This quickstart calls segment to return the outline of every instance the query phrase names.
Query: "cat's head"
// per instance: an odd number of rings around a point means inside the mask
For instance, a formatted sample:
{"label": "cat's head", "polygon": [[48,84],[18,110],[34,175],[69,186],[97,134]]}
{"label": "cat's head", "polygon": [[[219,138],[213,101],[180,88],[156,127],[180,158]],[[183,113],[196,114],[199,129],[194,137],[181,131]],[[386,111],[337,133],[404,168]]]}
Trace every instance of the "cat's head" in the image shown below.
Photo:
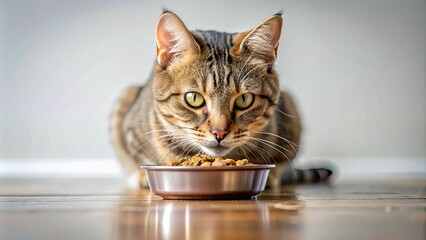
{"label": "cat's head", "polygon": [[273,67],[277,54],[278,43],[281,31],[282,21],[281,13],[275,14],[263,21],[250,31],[233,34],[213,31],[189,31],[179,17],[170,12],[164,12],[157,24],[156,34],[157,52],[157,64],[154,71],[153,91],[155,102],[155,111],[163,127],[176,137],[175,142],[190,152],[199,151],[212,155],[224,156],[240,146],[267,125],[275,109],[280,94],[278,77]]}

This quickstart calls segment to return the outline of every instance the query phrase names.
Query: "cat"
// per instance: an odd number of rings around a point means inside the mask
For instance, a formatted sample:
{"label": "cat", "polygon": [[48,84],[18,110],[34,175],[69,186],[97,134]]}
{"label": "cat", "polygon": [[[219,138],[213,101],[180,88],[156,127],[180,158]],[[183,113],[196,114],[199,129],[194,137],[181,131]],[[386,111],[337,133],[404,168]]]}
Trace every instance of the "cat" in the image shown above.
{"label": "cat", "polygon": [[[277,166],[269,174],[268,187],[279,187],[283,182],[282,172],[298,154],[301,132],[301,121],[296,105],[289,93],[280,90],[278,75],[274,68],[283,21],[281,12],[270,16],[248,32],[230,33],[214,31],[189,31],[181,19],[171,11],[165,10],[159,19],[156,28],[156,51],[157,61],[148,82],[143,86],[135,86],[128,89],[117,102],[112,114],[111,129],[113,143],[127,173],[137,173],[140,186],[146,186],[145,172],[139,171],[140,165],[160,165],[172,160],[200,153],[227,158],[240,159],[246,158],[257,164],[273,163]],[[327,178],[332,173],[325,169],[312,170],[310,175],[305,171],[292,169],[293,178],[311,176],[315,181]]]}

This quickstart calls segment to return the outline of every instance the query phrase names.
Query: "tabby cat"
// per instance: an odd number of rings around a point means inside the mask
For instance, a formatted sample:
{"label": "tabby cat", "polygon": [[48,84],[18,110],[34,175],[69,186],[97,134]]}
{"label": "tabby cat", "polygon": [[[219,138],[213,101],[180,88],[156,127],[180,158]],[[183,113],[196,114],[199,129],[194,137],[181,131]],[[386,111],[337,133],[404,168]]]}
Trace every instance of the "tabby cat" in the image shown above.
{"label": "tabby cat", "polygon": [[[145,86],[138,86],[128,89],[119,100],[113,112],[111,130],[114,145],[128,173],[138,173],[140,186],[146,186],[146,179],[143,172],[138,171],[140,165],[163,164],[169,161],[199,153],[236,159],[246,158],[255,163],[274,163],[278,166],[271,172],[268,184],[272,187],[279,186],[282,182],[280,175],[285,167],[295,158],[299,148],[301,129],[300,119],[294,102],[289,94],[280,90],[278,76],[274,68],[283,21],[281,13],[274,14],[249,31],[238,33],[229,33],[213,31],[189,31],[180,18],[170,11],[164,11],[158,21],[156,29],[156,45],[157,61],[151,77]],[[316,181],[330,175],[329,171],[316,170],[311,173]],[[306,176],[306,172],[293,170],[294,176]]]}

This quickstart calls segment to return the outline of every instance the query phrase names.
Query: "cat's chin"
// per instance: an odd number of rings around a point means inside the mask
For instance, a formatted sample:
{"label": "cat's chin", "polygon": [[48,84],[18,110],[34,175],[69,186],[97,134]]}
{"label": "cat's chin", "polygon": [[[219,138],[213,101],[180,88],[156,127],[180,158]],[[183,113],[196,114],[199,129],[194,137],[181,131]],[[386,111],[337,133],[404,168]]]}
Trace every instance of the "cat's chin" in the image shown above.
{"label": "cat's chin", "polygon": [[224,156],[230,152],[231,152],[232,148],[226,147],[208,147],[202,146],[201,148],[204,153],[205,154],[213,156],[223,157]]}

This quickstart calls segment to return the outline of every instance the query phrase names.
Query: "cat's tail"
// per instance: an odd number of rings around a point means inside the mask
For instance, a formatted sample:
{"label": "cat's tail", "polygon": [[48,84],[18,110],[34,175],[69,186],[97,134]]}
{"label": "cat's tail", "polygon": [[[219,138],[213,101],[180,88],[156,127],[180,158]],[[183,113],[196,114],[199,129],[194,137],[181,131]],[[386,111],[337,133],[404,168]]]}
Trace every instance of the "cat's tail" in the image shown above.
{"label": "cat's tail", "polygon": [[281,176],[281,185],[293,184],[300,183],[310,183],[323,182],[329,180],[331,175],[333,174],[333,171],[327,168],[312,168],[310,169],[286,169]]}

